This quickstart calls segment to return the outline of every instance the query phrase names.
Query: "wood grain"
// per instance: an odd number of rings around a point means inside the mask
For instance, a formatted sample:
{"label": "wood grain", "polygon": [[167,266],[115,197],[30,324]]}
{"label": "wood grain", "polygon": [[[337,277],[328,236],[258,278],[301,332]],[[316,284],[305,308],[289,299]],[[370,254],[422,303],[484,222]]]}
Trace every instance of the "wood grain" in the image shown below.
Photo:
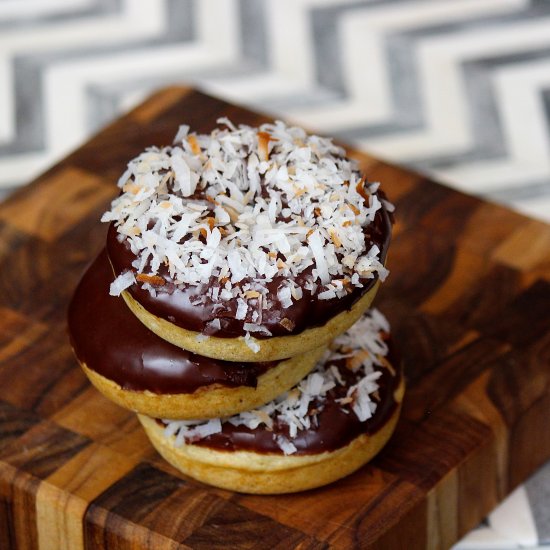
{"label": "wood grain", "polygon": [[89,503],[117,481],[136,465],[137,461],[97,444],[91,444],[55,471],[40,484],[36,497],[36,505],[38,540],[40,548],[56,550],[76,550],[85,548],[82,525],[84,516]]}
{"label": "wood grain", "polygon": [[550,227],[499,207],[451,190],[422,176],[352,151],[371,180],[380,180],[397,208],[397,220],[389,260],[391,274],[375,303],[389,316],[405,365],[408,383],[402,418],[390,443],[370,465],[332,486],[296,495],[265,497],[231,494],[185,478],[154,453],[133,414],[110,403],[89,386],[73,358],[67,338],[65,318],[68,300],[83,270],[103,246],[106,228],[97,220],[116,192],[115,183],[128,160],[150,144],[168,144],[182,122],[201,132],[210,130],[220,115],[238,122],[257,124],[268,119],[188,88],[169,88],[158,92],[0,206],[0,548],[7,548],[301,548],[446,548],[479,522],[490,509],[550,457],[550,432],[546,418],[550,407]]}

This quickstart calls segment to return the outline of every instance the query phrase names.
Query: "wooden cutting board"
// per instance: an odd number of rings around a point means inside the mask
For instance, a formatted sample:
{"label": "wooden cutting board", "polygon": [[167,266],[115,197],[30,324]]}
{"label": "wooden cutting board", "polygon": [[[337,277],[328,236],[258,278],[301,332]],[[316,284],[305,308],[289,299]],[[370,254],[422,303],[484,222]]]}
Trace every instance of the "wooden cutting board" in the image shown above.
{"label": "wooden cutting board", "polygon": [[325,488],[291,496],[249,496],[213,489],[180,475],[155,454],[134,415],[110,403],[89,385],[73,358],[67,338],[65,317],[68,300],[85,266],[103,246],[107,226],[98,220],[116,193],[115,183],[129,159],[151,144],[169,144],[180,122],[200,131],[210,130],[219,116],[254,125],[266,118],[187,88],[167,88],[112,125],[0,206],[0,548],[91,548],[278,548],[373,547],[386,549],[447,548],[482,519],[503,498],[550,456],[550,227],[497,206],[449,189],[416,174],[353,151],[370,180],[380,180],[397,209],[397,223],[388,261],[391,274],[374,303],[388,315],[405,364],[408,387],[401,420],[392,441],[372,463],[350,477]]}

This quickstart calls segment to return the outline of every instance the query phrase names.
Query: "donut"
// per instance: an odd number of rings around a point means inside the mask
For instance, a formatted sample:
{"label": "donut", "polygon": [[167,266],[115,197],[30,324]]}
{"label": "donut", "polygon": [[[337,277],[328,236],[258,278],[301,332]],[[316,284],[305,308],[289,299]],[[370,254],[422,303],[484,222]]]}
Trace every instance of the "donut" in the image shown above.
{"label": "donut", "polygon": [[262,405],[293,386],[313,369],[325,350],[320,348],[311,353],[280,361],[245,363],[236,363],[203,357],[177,347],[152,333],[129,311],[120,297],[110,296],[108,291],[112,278],[112,271],[105,249],[86,271],[74,294],[69,307],[68,322],[72,347],[82,368],[94,386],[108,398],[121,406],[140,413],[174,419],[207,418],[231,415],[247,409]]}
{"label": "donut", "polygon": [[199,355],[228,360],[253,362],[285,359],[326,345],[337,335],[348,329],[368,308],[387,273],[385,265],[391,234],[393,206],[387,201],[378,183],[367,183],[354,161],[346,158],[345,151],[326,138],[306,134],[303,130],[278,122],[254,128],[242,125],[236,128],[228,119],[219,119],[220,126],[207,135],[190,134],[188,126],[181,126],[172,147],[149,148],[131,161],[118,182],[121,192],[101,219],[109,225],[106,248],[113,271],[112,295],[121,295],[134,315],[161,338]]}
{"label": "donut", "polygon": [[339,337],[316,368],[293,389],[258,409],[226,418],[187,422],[155,419],[139,414],[140,420],[153,445],[166,460],[185,474],[210,485],[245,493],[270,494],[297,492],[322,486],[348,475],[369,461],[388,441],[397,423],[404,392],[404,381],[399,361],[389,337],[387,320],[376,310],[370,310],[347,332]]}

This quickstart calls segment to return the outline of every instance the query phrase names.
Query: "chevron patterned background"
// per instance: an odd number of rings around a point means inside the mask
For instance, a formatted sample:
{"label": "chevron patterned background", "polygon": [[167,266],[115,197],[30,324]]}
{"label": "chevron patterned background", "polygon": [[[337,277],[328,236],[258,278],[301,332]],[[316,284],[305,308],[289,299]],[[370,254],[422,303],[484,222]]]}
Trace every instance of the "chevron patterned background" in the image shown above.
{"label": "chevron patterned background", "polygon": [[[25,182],[71,150],[102,125],[144,98],[153,88],[172,83],[193,83],[215,95],[292,120],[314,130],[339,137],[383,158],[431,173],[439,180],[471,193],[482,195],[539,218],[550,220],[550,0],[147,0],[0,0],[0,198]],[[550,465],[518,491],[478,529],[461,543],[460,548],[515,548],[550,542]]]}
{"label": "chevron patterned background", "polygon": [[280,115],[318,131],[333,134],[385,158],[432,173],[441,180],[466,191],[482,195],[550,221],[550,2],[546,0],[427,0],[423,1],[273,0],[0,0],[0,185],[4,195],[69,151],[98,127],[160,85],[175,82],[193,82],[218,95]]}

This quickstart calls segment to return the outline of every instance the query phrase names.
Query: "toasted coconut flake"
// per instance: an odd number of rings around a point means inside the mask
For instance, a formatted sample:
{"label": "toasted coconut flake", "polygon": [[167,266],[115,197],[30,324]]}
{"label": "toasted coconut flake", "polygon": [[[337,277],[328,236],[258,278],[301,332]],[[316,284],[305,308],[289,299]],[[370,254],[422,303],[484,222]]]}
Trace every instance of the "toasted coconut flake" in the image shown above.
{"label": "toasted coconut flake", "polygon": [[166,282],[163,278],[157,275],[150,275],[142,273],[138,273],[136,276],[136,280],[144,283],[148,283],[155,286],[164,286]]}
{"label": "toasted coconut flake", "polygon": [[292,286],[291,289],[292,298],[295,300],[300,300],[303,296],[303,292],[302,288],[297,286]]}
{"label": "toasted coconut flake", "polygon": [[346,367],[352,371],[356,371],[365,361],[369,360],[369,352],[366,350],[360,350],[355,353],[350,357],[346,358]]}
{"label": "toasted coconut flake", "polygon": [[268,429],[272,429],[273,424],[273,420],[269,414],[264,410],[258,410],[252,412],[259,418],[259,419],[261,423],[265,424]]}
{"label": "toasted coconut flake", "polygon": [[261,160],[266,161],[268,160],[269,156],[268,148],[271,137],[268,133],[264,131],[260,131],[258,134],[258,146],[259,156]]}
{"label": "toasted coconut flake", "polygon": [[356,216],[358,216],[360,215],[360,211],[358,207],[353,204],[347,204],[347,205],[352,211]]}
{"label": "toasted coconut flake", "polygon": [[368,202],[370,197],[370,196],[365,189],[365,179],[363,176],[360,181],[357,183],[356,190],[357,192],[364,200]]}
{"label": "toasted coconut flake", "polygon": [[342,246],[342,242],[339,237],[337,231],[334,229],[329,229],[329,234],[333,243],[334,243],[336,247],[340,247]]}
{"label": "toasted coconut flake", "polygon": [[124,192],[129,193],[136,195],[142,188],[138,185],[137,184],[132,182],[127,182],[122,188]]}
{"label": "toasted coconut flake", "polygon": [[347,396],[346,397],[336,400],[340,405],[348,405],[353,403],[355,398]]}
{"label": "toasted coconut flake", "polygon": [[189,135],[187,139],[192,151],[195,155],[200,155],[201,153],[201,149],[198,143],[197,139],[195,135]]}
{"label": "toasted coconut flake", "polygon": [[291,333],[294,330],[295,326],[295,322],[285,317],[278,323]]}

